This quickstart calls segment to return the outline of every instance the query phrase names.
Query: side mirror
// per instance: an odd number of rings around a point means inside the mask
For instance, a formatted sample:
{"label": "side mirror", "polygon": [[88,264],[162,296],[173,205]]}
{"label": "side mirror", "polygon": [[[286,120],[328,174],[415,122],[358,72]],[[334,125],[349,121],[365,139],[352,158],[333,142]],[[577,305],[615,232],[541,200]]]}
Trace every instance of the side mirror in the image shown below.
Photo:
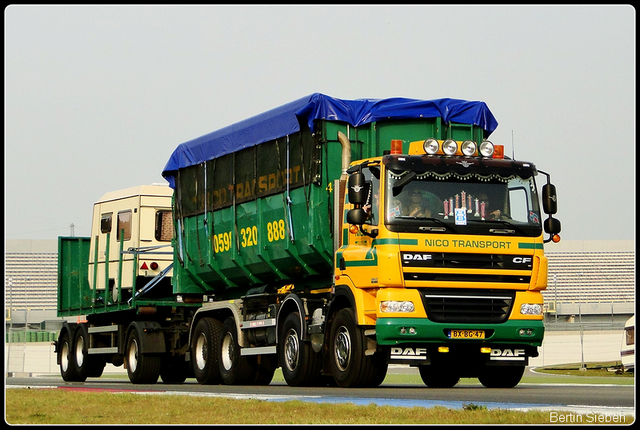
{"label": "side mirror", "polygon": [[553,184],[547,183],[542,188],[542,197],[543,209],[545,213],[550,214],[555,214],[557,211],[557,198],[556,189]]}
{"label": "side mirror", "polygon": [[354,173],[349,177],[348,182],[348,192],[349,202],[355,205],[361,205],[365,203],[367,199],[369,191],[369,184],[365,179],[364,173]]}
{"label": "side mirror", "polygon": [[364,209],[360,208],[355,208],[357,209],[352,209],[347,212],[347,224],[360,225],[364,224],[367,219],[367,214]]}
{"label": "side mirror", "polygon": [[561,229],[561,222],[557,219],[550,217],[544,221],[544,228],[545,232],[551,235],[554,235],[560,233]]}

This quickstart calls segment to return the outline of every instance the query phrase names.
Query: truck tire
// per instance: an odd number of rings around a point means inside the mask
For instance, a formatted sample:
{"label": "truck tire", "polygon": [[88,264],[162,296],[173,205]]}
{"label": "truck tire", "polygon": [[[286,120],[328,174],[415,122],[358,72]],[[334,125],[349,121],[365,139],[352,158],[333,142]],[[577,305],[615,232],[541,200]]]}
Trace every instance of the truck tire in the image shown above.
{"label": "truck tire", "polygon": [[125,358],[125,364],[130,381],[135,384],[153,384],[157,382],[161,368],[161,355],[157,354],[141,353],[141,335],[136,328],[130,331],[127,343]]}
{"label": "truck tire", "polygon": [[488,388],[513,388],[519,383],[524,373],[525,366],[486,366],[480,374],[478,378],[482,385]]}
{"label": "truck tire", "polygon": [[221,336],[219,342],[219,363],[220,375],[223,383],[227,385],[239,385],[254,382],[255,376],[255,370],[251,365],[247,357],[241,355],[240,347],[237,340],[237,329],[235,321],[233,317],[228,317],[223,323]]}
{"label": "truck tire", "polygon": [[443,366],[433,365],[428,365],[424,366],[418,366],[420,375],[425,385],[431,388],[450,388],[456,385],[460,379],[459,375],[451,369]]}
{"label": "truck tire", "polygon": [[367,342],[362,329],[356,325],[354,314],[350,308],[338,310],[330,329],[330,336],[329,355],[331,372],[339,387],[374,387],[380,385],[386,376],[387,366],[386,358],[381,352],[366,357],[365,353]]}
{"label": "truck tire", "polygon": [[284,378],[288,385],[293,386],[309,386],[318,385],[322,378],[321,371],[322,366],[321,355],[314,352],[310,343],[301,340],[302,329],[299,312],[295,312],[288,315],[285,319],[281,330],[278,350],[279,358]]}
{"label": "truck tire", "polygon": [[199,383],[205,385],[220,384],[222,380],[220,375],[219,354],[218,347],[222,330],[222,322],[213,318],[205,317],[198,321],[192,335],[191,347],[192,353],[192,364],[194,375]]}
{"label": "truck tire", "polygon": [[74,357],[79,378],[83,381],[88,377],[99,377],[102,375],[106,362],[103,358],[97,355],[88,355],[88,349],[90,344],[90,340],[88,330],[88,325],[84,323],[78,325],[75,332],[74,341]]}
{"label": "truck tire", "polygon": [[64,330],[61,334],[58,343],[58,351],[61,375],[64,381],[69,382],[81,382],[85,380],[79,378],[78,372],[73,352],[73,345],[71,333],[68,330]]}

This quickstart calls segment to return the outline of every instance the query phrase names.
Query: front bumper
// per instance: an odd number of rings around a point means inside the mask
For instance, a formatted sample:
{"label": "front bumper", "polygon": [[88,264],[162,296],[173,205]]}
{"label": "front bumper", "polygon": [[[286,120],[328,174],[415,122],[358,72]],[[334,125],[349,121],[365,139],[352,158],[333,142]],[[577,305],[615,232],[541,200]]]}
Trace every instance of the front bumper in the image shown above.
{"label": "front bumper", "polygon": [[[491,346],[495,344],[512,345],[541,346],[544,335],[544,326],[543,321],[535,320],[510,320],[497,324],[442,323],[433,322],[425,318],[378,318],[376,324],[376,342],[382,346],[391,346],[403,344],[446,345],[484,345]],[[450,330],[484,330],[485,339],[451,339]]]}

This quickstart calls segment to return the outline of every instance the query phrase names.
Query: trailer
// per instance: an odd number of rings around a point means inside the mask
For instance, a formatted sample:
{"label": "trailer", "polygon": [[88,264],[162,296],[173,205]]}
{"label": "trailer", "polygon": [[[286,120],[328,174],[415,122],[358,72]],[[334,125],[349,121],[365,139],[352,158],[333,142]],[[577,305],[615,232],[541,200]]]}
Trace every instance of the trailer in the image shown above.
{"label": "trailer", "polygon": [[[498,124],[485,103],[452,99],[422,100],[400,98],[345,100],[314,94],[177,146],[162,173],[173,191],[171,289],[154,279],[147,282],[108,277],[99,268],[86,270],[88,281],[81,308],[59,310],[59,315],[86,314],[86,321],[62,332],[57,350],[63,378],[73,381],[99,372],[81,371],[79,362],[125,364],[132,382],[180,381],[192,374],[201,384],[269,384],[277,367],[291,386],[336,384],[343,387],[378,386],[384,379],[389,363],[417,366],[426,386],[451,388],[462,377],[478,377],[487,388],[517,386],[529,358],[535,356],[544,336],[542,291],[547,285],[547,263],[542,243],[558,241],[557,196],[549,176],[530,163],[507,158],[502,147],[486,140]],[[64,258],[79,261],[79,281],[60,288],[60,296],[73,295],[84,281],[83,261],[99,262],[102,249],[75,238],[79,251]],[[117,235],[105,239],[120,255],[110,263],[125,267],[125,254],[139,255],[140,248],[125,249]],[[540,172],[547,178],[542,190],[543,222],[536,178]],[[71,277],[68,269],[61,269],[61,278]],[[64,364],[76,372],[64,375]],[[134,258],[129,268],[139,270]]]}
{"label": "trailer", "polygon": [[634,372],[635,368],[635,315],[627,319],[623,332],[620,352],[623,371]]}

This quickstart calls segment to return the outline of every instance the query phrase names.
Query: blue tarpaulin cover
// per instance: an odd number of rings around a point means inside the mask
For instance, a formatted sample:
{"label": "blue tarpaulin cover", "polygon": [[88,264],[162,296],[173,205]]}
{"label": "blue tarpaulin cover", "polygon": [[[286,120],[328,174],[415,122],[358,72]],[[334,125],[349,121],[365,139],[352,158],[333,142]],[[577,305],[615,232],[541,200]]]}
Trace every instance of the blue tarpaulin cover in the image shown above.
{"label": "blue tarpaulin cover", "polygon": [[403,98],[341,100],[317,92],[284,105],[181,144],[175,149],[164,169],[162,174],[168,181],[171,187],[175,188],[174,174],[179,169],[198,164],[233,152],[292,134],[300,130],[299,121],[306,120],[310,129],[314,132],[314,121],[320,119],[346,122],[356,127],[372,122],[388,119],[429,118],[442,117],[445,122],[454,122],[479,126],[491,134],[498,125],[494,117],[484,102],[444,98],[432,100],[423,100]]}

